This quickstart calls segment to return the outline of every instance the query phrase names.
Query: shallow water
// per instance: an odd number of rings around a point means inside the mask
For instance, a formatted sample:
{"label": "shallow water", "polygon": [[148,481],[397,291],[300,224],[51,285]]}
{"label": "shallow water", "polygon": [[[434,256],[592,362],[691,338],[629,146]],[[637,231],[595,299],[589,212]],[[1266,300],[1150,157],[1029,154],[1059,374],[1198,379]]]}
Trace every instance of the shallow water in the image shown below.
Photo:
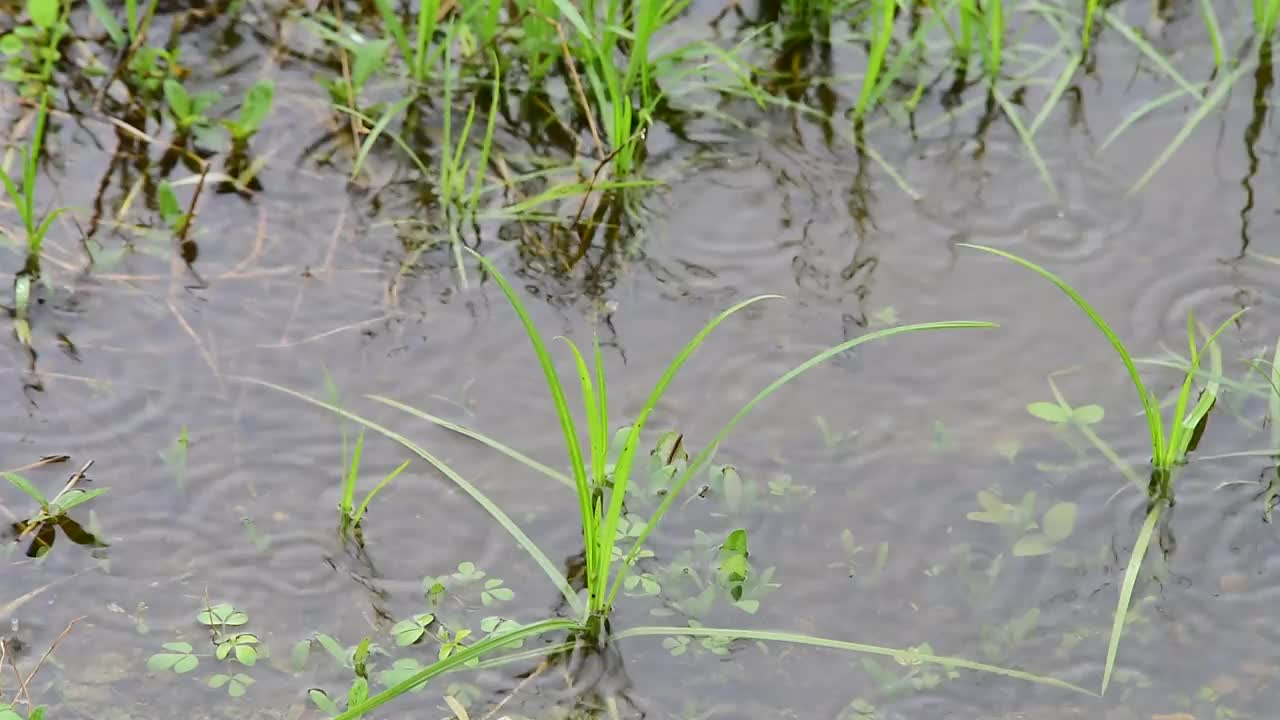
{"label": "shallow water", "polygon": [[[648,196],[625,256],[592,261],[599,271],[554,274],[483,225],[479,247],[532,295],[531,312],[547,334],[602,338],[617,423],[634,414],[669,357],[718,310],[757,292],[786,295],[727,322],[684,369],[651,424],[680,430],[695,449],[763,385],[818,350],[888,323],[987,318],[1002,327],[903,337],[867,346],[812,371],[758,409],[720,451],[764,497],[735,511],[713,492],[683,502],[652,539],[659,561],[670,561],[702,529],[717,541],[736,526],[748,528],[755,567],[775,567],[778,587],[752,616],[722,602],[704,618],[707,624],[791,630],[901,648],[928,641],[935,650],[1097,687],[1120,580],[1146,504],[1083,440],[1080,454],[1024,406],[1051,397],[1046,374],[1076,367],[1057,381],[1072,404],[1105,407],[1098,433],[1138,469],[1147,459],[1138,401],[1104,339],[1059,293],[1031,273],[955,244],[969,240],[1010,249],[1056,270],[1087,295],[1139,355],[1184,348],[1187,311],[1213,325],[1245,305],[1252,309],[1222,337],[1228,377],[1244,377],[1247,357],[1269,356],[1280,330],[1274,143],[1247,77],[1141,192],[1124,194],[1187,120],[1190,104],[1163,108],[1100,153],[1100,143],[1139,104],[1169,90],[1168,80],[1137,70],[1139,51],[1113,33],[1103,34],[1094,70],[1076,79],[1077,97],[1054,110],[1036,136],[1056,199],[1007,121],[984,121],[980,88],[948,119],[935,92],[924,95],[912,136],[901,127],[871,128],[866,139],[919,198],[915,200],[878,164],[803,116],[733,105],[744,129],[699,119],[684,140],[656,125],[646,171],[666,184]],[[54,582],[7,617],[29,649],[18,661],[28,669],[73,619],[81,617],[30,689],[60,717],[303,717],[309,686],[339,692],[349,677],[317,648],[303,672],[288,667],[289,647],[318,631],[352,644],[400,619],[425,610],[421,581],[470,560],[516,592],[502,612],[524,622],[544,616],[558,597],[526,555],[469,499],[419,460],[372,504],[363,557],[335,538],[344,431],[336,416],[238,379],[259,378],[324,397],[326,373],[348,405],[430,447],[491,495],[557,562],[575,554],[574,500],[569,491],[472,443],[361,397],[376,392],[468,424],[554,465],[561,444],[533,355],[499,290],[472,269],[462,289],[445,250],[430,251],[401,279],[406,240],[387,223],[421,214],[393,150],[371,158],[371,188],[348,184],[345,164],[318,164],[310,148],[333,132],[307,63],[276,54],[250,31],[227,51],[215,26],[185,32],[183,42],[215,59],[194,77],[236,96],[263,72],[277,79],[277,104],[253,151],[269,159],[251,196],[205,190],[194,235],[200,256],[189,268],[175,259],[166,236],[100,226],[94,238],[110,252],[132,238],[138,251],[85,271],[79,242],[96,195],[118,206],[134,180],[109,165],[122,136],[101,120],[56,120],[44,196],[86,210],[54,227],[33,322],[37,360],[6,335],[0,430],[5,468],[64,452],[72,462],[27,473],[40,487],[53,487],[90,458],[94,485],[113,488],[91,506],[109,548],[92,552],[61,539],[41,562],[28,561],[16,544],[0,567],[0,605]],[[575,688],[531,663],[467,675],[477,716],[516,688],[510,711],[540,716],[623,689],[623,712],[656,717],[851,717],[850,702],[862,697],[887,718],[1211,717],[1219,709],[1264,718],[1280,686],[1274,606],[1280,591],[1274,527],[1262,519],[1271,458],[1194,463],[1182,471],[1162,561],[1143,570],[1113,686],[1103,700],[971,673],[932,689],[886,695],[854,655],[740,641],[724,659],[698,646],[674,659],[656,637],[621,640],[609,660],[588,659]],[[147,672],[147,657],[177,638],[212,652],[195,614],[221,600],[243,610],[272,657],[253,669],[254,686],[238,701],[204,687],[212,657],[188,678]],[[1040,515],[1055,502],[1077,503],[1075,530],[1051,556],[1012,557],[1013,536],[967,518],[985,488],[1015,503],[1034,490]],[[1200,455],[1267,447],[1266,398],[1231,395],[1211,414]],[[1183,69],[1201,82],[1212,65],[1195,16],[1178,16],[1163,30]],[[400,446],[371,435],[364,450],[367,484],[410,457]],[[451,677],[379,716],[437,713]],[[650,599],[629,599],[615,616],[616,629],[650,622]],[[1037,608],[1038,620],[1018,643],[999,643],[999,628]],[[861,56],[849,50],[834,58],[835,73],[856,72]],[[766,485],[786,474],[800,488],[776,498]],[[861,549],[852,568],[840,537],[847,528]],[[0,107],[9,128],[24,114],[11,97]],[[6,489],[0,504],[18,514],[27,498]],[[168,456],[185,427],[189,442],[184,463]],[[1023,98],[1032,116],[1048,87],[1035,87]],[[129,222],[154,222],[153,212],[135,206]],[[1154,386],[1165,394],[1179,378],[1167,371]],[[1145,3],[1117,6],[1141,23]],[[2,268],[16,271],[22,257],[7,250]]]}

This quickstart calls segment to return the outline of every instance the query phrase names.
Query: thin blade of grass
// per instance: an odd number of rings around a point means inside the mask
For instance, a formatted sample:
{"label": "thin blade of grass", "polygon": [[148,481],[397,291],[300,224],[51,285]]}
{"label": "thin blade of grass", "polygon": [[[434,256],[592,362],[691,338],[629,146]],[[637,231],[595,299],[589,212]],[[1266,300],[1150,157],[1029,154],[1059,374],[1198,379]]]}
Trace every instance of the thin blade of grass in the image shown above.
{"label": "thin blade of grass", "polygon": [[1196,99],[1201,98],[1194,86],[1170,63],[1166,57],[1152,46],[1127,23],[1106,10],[1101,10],[1106,22],[1138,48],[1141,52],[1172,79],[1185,93]]}
{"label": "thin blade of grass", "polygon": [[404,462],[386,476],[365,496],[360,505],[356,510],[354,515],[353,522],[357,524],[361,522],[367,511],[368,506],[376,496],[408,467],[411,461],[406,459]]}
{"label": "thin blade of grass", "polygon": [[[1215,403],[1222,384],[1223,374],[1222,352],[1217,340],[1221,333],[1238,319],[1248,308],[1238,311],[1221,324],[1214,332],[1208,335],[1200,355],[1207,351],[1211,357],[1210,370],[1206,384],[1195,406],[1182,422],[1188,430],[1194,430]],[[1199,375],[1200,363],[1194,362],[1188,370],[1188,376]]]}
{"label": "thin blade of grass", "polygon": [[386,130],[392,120],[414,100],[416,96],[410,95],[388,106],[382,115],[373,126],[359,148],[353,167],[351,176],[353,179],[358,177],[368,156],[376,142]]}
{"label": "thin blade of grass", "polygon": [[563,619],[553,619],[531,624],[509,632],[489,637],[454,653],[445,659],[434,663],[396,684],[337,715],[333,720],[353,720],[420,686],[439,675],[464,666],[470,660],[514,642],[550,632],[575,630],[578,626],[576,622]]}
{"label": "thin blade of grass", "polygon": [[1032,161],[1055,201],[1060,197],[1056,186],[1028,128],[1024,125],[1018,113],[1016,108],[998,88],[992,85],[990,91],[1002,109],[1006,117],[1026,148]]}
{"label": "thin blade of grass", "polygon": [[565,474],[533,459],[489,436],[387,397],[378,395],[366,395],[371,399],[391,406],[434,424],[477,441],[526,466],[535,471],[561,483],[570,489],[574,489],[574,480]]}
{"label": "thin blade of grass", "polygon": [[752,640],[794,644],[889,657],[906,665],[921,663],[934,664],[949,668],[960,668],[1012,678],[1067,690],[1096,697],[1096,693],[1064,681],[1049,677],[955,657],[941,656],[914,651],[787,632],[729,628],[662,626],[643,626],[624,630],[614,634],[614,639],[653,636],[681,636]]}
{"label": "thin blade of grass", "polygon": [[[586,552],[592,555],[595,542],[595,529],[590,506],[591,492],[572,414],[568,407],[563,388],[553,362],[539,331],[521,300],[507,280],[490,260],[471,248],[464,248],[479,261],[495,280],[518,316],[536,355],[554,404],[568,453],[578,499]],[[588,563],[595,558],[587,557]]]}
{"label": "thin blade of grass", "polygon": [[893,33],[896,0],[879,0],[878,24],[868,57],[862,85],[854,111],[854,118],[861,118],[870,108],[879,77]]}
{"label": "thin blade of grass", "polygon": [[1122,635],[1138,574],[1150,544],[1155,526],[1162,512],[1163,502],[1157,502],[1150,509],[1139,533],[1128,563],[1120,593],[1109,641],[1101,689],[1099,695],[1104,695],[1109,685],[1114,668],[1120,640]]}
{"label": "thin blade of grass", "polygon": [[959,242],[960,246],[979,250],[1003,257],[1035,272],[1055,285],[1067,295],[1089,318],[1106,337],[1122,360],[1141,399],[1147,420],[1153,448],[1153,458],[1158,457],[1163,444],[1163,422],[1152,396],[1145,385],[1128,350],[1118,336],[1095,309],[1070,285],[1057,275],[1038,265],[1006,251],[987,246]]}
{"label": "thin blade of grass", "polygon": [[920,331],[996,327],[994,323],[969,321],[945,321],[892,327],[868,333],[820,352],[776,379],[753,397],[718,431],[704,448],[687,466],[685,470],[672,485],[642,531],[635,540],[612,583],[608,603],[611,604],[621,586],[630,565],[636,558],[645,541],[675,501],[690,478],[708,462],[718,447],[742,419],[761,402],[774,392],[808,370],[837,355],[864,343],[897,335]]}
{"label": "thin blade of grass", "polygon": [[1199,4],[1206,29],[1214,54],[1215,67],[1220,72],[1224,66],[1225,60],[1224,46],[1219,23],[1211,0],[1200,0]]}
{"label": "thin blade of grass", "polygon": [[582,602],[568,584],[560,570],[502,509],[475,486],[442,461],[418,445],[402,435],[373,421],[337,406],[271,382],[243,376],[231,376],[234,379],[274,390],[322,408],[361,425],[399,443],[432,465],[485,509],[535,561],[562,594],[575,611],[582,612],[584,608]]}
{"label": "thin blade of grass", "polygon": [[362,429],[357,437],[347,472],[344,478],[342,489],[342,505],[341,509],[345,519],[351,518],[354,507],[354,495],[366,432]]}
{"label": "thin blade of grass", "polygon": [[28,480],[24,476],[11,472],[6,472],[2,474],[12,485],[37,502],[43,509],[48,507],[49,502],[37,488]]}
{"label": "thin blade of grass", "polygon": [[[600,537],[601,546],[597,560],[600,564],[599,577],[603,583],[608,583],[608,572],[616,540],[617,525],[622,512],[633,458],[646,422],[677,373],[686,361],[721,323],[741,310],[759,301],[780,298],[776,295],[760,295],[743,301],[721,312],[705,325],[674,357],[658,380],[631,426],[625,445],[616,463],[608,509],[605,515],[605,524]],[[594,610],[606,610],[612,603],[612,595],[606,596],[608,588],[603,586],[598,589],[599,595],[596,601],[604,600],[603,605],[597,604]],[[655,515],[646,527],[645,536],[657,522],[661,515]],[[626,574],[626,565],[618,573],[619,578]]]}
{"label": "thin blade of grass", "polygon": [[1136,193],[1145,186],[1182,145],[1199,125],[1226,97],[1234,83],[1246,74],[1253,71],[1256,61],[1244,63],[1222,79],[1212,93],[1206,97],[1170,143],[1153,163],[1129,190],[1128,194]]}

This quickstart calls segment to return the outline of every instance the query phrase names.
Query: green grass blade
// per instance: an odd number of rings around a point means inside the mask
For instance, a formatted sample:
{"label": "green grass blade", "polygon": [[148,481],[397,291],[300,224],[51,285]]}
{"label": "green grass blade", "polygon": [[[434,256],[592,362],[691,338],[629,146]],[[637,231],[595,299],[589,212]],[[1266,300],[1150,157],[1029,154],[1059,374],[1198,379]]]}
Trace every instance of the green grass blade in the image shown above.
{"label": "green grass blade", "polygon": [[1092,29],[1095,17],[1098,11],[1099,4],[1099,0],[1087,0],[1086,8],[1081,37],[1083,50],[1087,51],[1090,48],[1092,36]]}
{"label": "green grass blade", "polygon": [[861,118],[870,109],[873,96],[889,45],[892,39],[896,6],[896,0],[879,0],[877,29],[870,49],[859,97],[854,110],[855,119]]}
{"label": "green grass blade", "polygon": [[111,11],[106,5],[104,0],[88,0],[91,11],[94,16],[102,25],[105,32],[117,48],[122,48],[126,46],[126,40],[123,30]]}
{"label": "green grass blade", "polygon": [[[386,113],[377,121],[361,112],[352,108],[344,106],[335,106],[334,110],[350,115],[374,126],[374,130],[377,130],[379,125],[383,125],[378,134],[384,134],[392,139],[406,154],[424,176],[431,177],[436,174],[427,167],[421,158],[407,142],[399,134],[387,129],[383,120],[390,121],[391,117]],[[372,146],[367,137],[365,142],[361,146],[361,154],[366,157],[368,153],[366,147],[371,148]],[[358,168],[363,162],[358,155],[357,164]],[[411,98],[405,98],[399,102],[404,102]]]}
{"label": "green grass blade", "polygon": [[473,183],[471,195],[468,202],[468,212],[474,214],[478,205],[480,195],[484,184],[483,180],[487,171],[489,159],[492,151],[501,93],[501,68],[496,56],[491,54],[494,70],[494,77],[491,89],[492,96],[478,163],[476,167],[476,177]]}
{"label": "green grass blade", "polygon": [[606,434],[601,433],[599,417],[599,407],[597,402],[593,375],[577,345],[567,338],[559,337],[570,348],[579,378],[588,431],[588,439],[592,462],[589,475],[593,489],[603,485],[604,477],[604,464],[595,462],[602,448],[606,450],[609,440]]}
{"label": "green grass blade", "polygon": [[1003,257],[1035,272],[1058,287],[1080,308],[1106,337],[1121,359],[1142,402],[1150,433],[1153,451],[1153,459],[1159,457],[1163,444],[1163,422],[1151,394],[1146,387],[1128,350],[1118,336],[1095,309],[1071,286],[1057,275],[1038,265],[1006,251],[987,246],[959,242],[960,246],[976,249]]}
{"label": "green grass blade", "polygon": [[414,56],[408,37],[402,22],[396,12],[391,0],[373,0],[376,8],[383,20],[387,31],[391,34],[401,52],[403,60],[406,64],[412,63]]}
{"label": "green grass blade", "polygon": [[345,522],[351,519],[354,509],[354,495],[366,432],[362,429],[357,437],[347,472],[343,481],[342,490],[341,511]]}
{"label": "green grass blade", "polygon": [[1220,72],[1225,64],[1224,45],[1218,20],[1211,0],[1200,0],[1200,6],[1207,34],[1210,40],[1214,55],[1215,67]]}
{"label": "green grass blade", "polygon": [[[705,325],[674,357],[658,380],[631,426],[623,449],[615,465],[613,484],[600,540],[601,545],[597,561],[600,565],[599,579],[604,583],[608,583],[608,569],[611,561],[618,521],[621,516],[634,455],[646,422],[677,373],[692,354],[721,323],[741,310],[757,302],[769,299],[780,299],[778,295],[760,295],[740,302],[720,313]],[[606,587],[600,587],[596,606],[592,610],[603,611],[610,606],[618,584],[626,573],[630,558],[619,571],[613,592],[606,597]],[[647,535],[660,519],[660,515],[654,515],[643,534]]]}
{"label": "green grass blade", "polygon": [[1278,339],[1270,373],[1271,389],[1268,401],[1272,447],[1280,449],[1280,341]]}
{"label": "green grass blade", "polygon": [[2,474],[12,485],[37,502],[42,509],[48,509],[49,502],[41,492],[28,480],[23,476],[16,473],[6,472]]}
{"label": "green grass blade", "polygon": [[391,406],[434,424],[477,441],[492,449],[497,451],[535,471],[561,483],[570,489],[574,489],[574,480],[565,474],[533,459],[491,437],[387,397],[378,395],[366,395],[371,399]]}
{"label": "green grass blade", "polygon": [[742,419],[767,397],[803,373],[841,353],[867,342],[913,332],[935,330],[998,327],[993,323],[969,321],[945,321],[893,327],[871,332],[824,350],[780,376],[749,400],[713,437],[693,460],[689,462],[685,470],[674,483],[650,518],[646,526],[634,542],[612,584],[609,599],[610,605],[620,588],[629,567],[636,557],[649,535],[665,515],[691,477],[699,471],[710,459],[718,447]]}
{"label": "green grass blade", "polygon": [[1081,62],[1081,56],[1075,54],[1064,67],[1050,93],[1046,98],[1040,110],[1027,129],[1028,137],[1034,137],[1042,125],[1048,118],[1052,110],[1070,85]]}
{"label": "green grass blade", "polygon": [[438,675],[463,667],[468,661],[517,641],[556,631],[571,631],[578,627],[577,622],[561,619],[553,619],[531,624],[509,632],[486,638],[451,655],[447,658],[432,664],[393,686],[338,714],[333,720],[353,720],[422,685]]}
{"label": "green grass blade", "polygon": [[362,521],[367,511],[368,506],[376,496],[409,466],[411,460],[406,460],[395,469],[387,475],[365,496],[360,505],[356,510],[353,519],[353,523],[358,524]]}
{"label": "green grass blade", "polygon": [[985,66],[993,87],[1000,74],[1002,62],[1005,27],[1005,22],[1003,10],[1003,0],[987,0],[983,4],[983,14],[984,30],[986,34],[987,45],[985,55]]}
{"label": "green grass blade", "polygon": [[[1184,417],[1172,434],[1178,439],[1170,443],[1174,452],[1172,459],[1176,462],[1182,462],[1192,439],[1196,428],[1211,409],[1216,401],[1221,384],[1222,374],[1222,355],[1217,340],[1223,331],[1237,320],[1248,309],[1241,309],[1228,318],[1212,333],[1208,335],[1200,352],[1193,352],[1190,365],[1184,379],[1184,392],[1188,394],[1194,377],[1198,374],[1204,352],[1208,352],[1211,360],[1211,369],[1207,382],[1194,407],[1184,416],[1175,413],[1174,418]],[[1194,329],[1189,326],[1189,338],[1194,346]],[[1178,412],[1181,413],[1186,404],[1180,402]],[[1190,323],[1191,314],[1187,315]]]}
{"label": "green grass blade", "polygon": [[618,640],[633,637],[660,636],[684,636],[751,640],[786,643],[889,657],[905,665],[924,663],[934,664],[949,668],[960,668],[1002,676],[1067,690],[1096,697],[1096,693],[1064,681],[1049,677],[955,657],[939,656],[921,652],[832,639],[795,633],[731,628],[642,626],[615,633],[613,637]]}
{"label": "green grass blade", "polygon": [[363,426],[397,442],[432,465],[474,500],[493,517],[534,560],[557,588],[576,612],[582,612],[584,608],[582,602],[566,581],[561,571],[501,508],[476,487],[439,459],[409,439],[381,425],[340,407],[268,381],[242,376],[232,376],[234,379],[275,390],[329,411]]}
{"label": "green grass blade", "polygon": [[560,379],[540,333],[524,305],[510,284],[491,261],[468,246],[468,251],[482,264],[498,284],[513,309],[518,315],[536,355],[554,404],[564,438],[577,493],[585,547],[590,554],[595,543],[595,528],[591,512],[591,493],[573,417],[569,409]]}
{"label": "green grass blade", "polygon": [[1053,198],[1057,200],[1060,196],[1046,164],[1038,150],[1031,133],[1022,121],[1016,108],[998,88],[992,85],[991,92],[1026,148],[1029,156]]}
{"label": "green grass blade", "polygon": [[96,498],[110,490],[109,486],[90,490],[74,490],[64,494],[56,500],[55,504],[65,513],[78,506]]}
{"label": "green grass blade", "polygon": [[602,441],[599,447],[592,448],[597,452],[592,457],[593,467],[600,466],[602,475],[607,463],[610,440],[609,431],[607,388],[604,364],[598,335],[593,335],[593,359],[596,370],[596,399],[599,410],[597,416],[597,421],[599,425],[597,432]]}
{"label": "green grass blade", "polygon": [[1163,502],[1156,502],[1149,511],[1139,533],[1128,563],[1120,593],[1109,641],[1100,694],[1105,695],[1113,672],[1120,641],[1138,574],[1150,544],[1154,529],[1163,509]]}
{"label": "green grass blade", "polygon": [[1184,92],[1193,98],[1199,99],[1199,95],[1194,86],[1170,63],[1166,57],[1149,43],[1127,23],[1105,10],[1102,10],[1105,20],[1119,33],[1137,47],[1154,64],[1172,79]]}
{"label": "green grass blade", "polygon": [[1254,68],[1257,62],[1251,61],[1243,64],[1222,79],[1210,95],[1206,97],[1170,143],[1153,163],[1128,191],[1129,195],[1135,193],[1144,187],[1190,136],[1199,125],[1226,97],[1234,83]]}
{"label": "green grass blade", "polygon": [[381,116],[373,126],[361,144],[354,163],[351,176],[353,179],[358,177],[369,154],[377,141],[386,130],[392,120],[414,100],[416,96],[410,95],[388,106]]}
{"label": "green grass blade", "polygon": [[[1099,147],[1099,152],[1105,150],[1129,128],[1146,116],[1179,99],[1186,93],[1179,88],[1144,103],[1128,115],[1124,119],[1116,128],[1111,131]],[[1202,89],[1208,86],[1203,84],[1196,87]]]}

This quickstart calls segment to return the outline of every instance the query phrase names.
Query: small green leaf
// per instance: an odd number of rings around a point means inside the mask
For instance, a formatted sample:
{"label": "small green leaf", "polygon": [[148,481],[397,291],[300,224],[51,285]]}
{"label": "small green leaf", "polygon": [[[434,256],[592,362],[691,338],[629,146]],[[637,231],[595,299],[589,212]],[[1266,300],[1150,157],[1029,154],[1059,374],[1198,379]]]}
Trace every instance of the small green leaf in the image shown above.
{"label": "small green leaf", "polygon": [[[357,46],[354,52],[355,57],[352,67],[352,85],[358,95],[368,79],[383,66],[390,46],[390,40],[383,40],[365,43]],[[349,98],[354,102],[359,98]]]}
{"label": "small green leaf", "polygon": [[106,487],[86,491],[84,490],[75,489],[62,495],[62,498],[57,502],[61,512],[64,513],[101,495],[111,489]]}
{"label": "small green leaf", "polygon": [[228,675],[219,673],[210,677],[207,682],[208,686],[215,689],[221,688],[227,684],[232,678]]}
{"label": "small green leaf", "polygon": [[1055,544],[1046,535],[1039,533],[1031,533],[1018,540],[1013,549],[1013,555],[1020,557],[1028,557],[1044,555],[1053,551]]}
{"label": "small green leaf", "polygon": [[291,661],[291,665],[295,671],[301,671],[305,666],[309,658],[312,645],[312,641],[308,639],[296,643],[293,647],[290,655]]}
{"label": "small green leaf", "polygon": [[233,131],[237,139],[245,139],[257,132],[269,113],[274,94],[274,84],[270,79],[259,81],[247,92]]}
{"label": "small green leaf", "polygon": [[328,696],[323,690],[317,688],[313,688],[308,691],[308,695],[314,705],[323,712],[328,713],[331,717],[340,714],[341,710]]}
{"label": "small green leaf", "polygon": [[226,603],[220,603],[199,613],[196,620],[203,625],[212,626],[219,625],[234,626],[245,625],[248,621],[247,615]]}
{"label": "small green leaf", "polygon": [[1057,424],[1064,423],[1071,419],[1068,411],[1058,404],[1040,401],[1028,404],[1026,408],[1031,415],[1048,422]]}
{"label": "small green leaf", "polygon": [[15,56],[22,52],[24,47],[24,42],[19,36],[13,33],[8,33],[0,37],[0,54],[7,56]]}
{"label": "small green leaf", "polygon": [[1076,520],[1077,512],[1077,504],[1068,502],[1061,502],[1052,506],[1044,515],[1042,519],[1042,526],[1045,536],[1054,543],[1062,542],[1072,534]]}
{"label": "small green leaf", "polygon": [[5,472],[4,476],[10,483],[33,499],[43,508],[48,508],[48,501],[38,489],[24,477],[16,473]]}
{"label": "small green leaf", "polygon": [[193,114],[191,100],[185,89],[177,79],[167,78],[163,84],[163,91],[169,107],[175,119],[182,125],[186,119]]}
{"label": "small green leaf", "polygon": [[165,223],[175,232],[181,232],[182,225],[185,221],[185,215],[178,201],[172,186],[168,181],[161,181],[157,193],[157,199],[161,216]]}
{"label": "small green leaf", "polygon": [[[423,667],[416,658],[400,658],[393,663],[392,667],[379,673],[378,679],[381,684],[388,687],[394,686],[418,673]],[[410,691],[416,693],[421,691],[427,685],[419,684]]]}
{"label": "small green leaf", "polygon": [[47,31],[51,29],[57,21],[60,13],[60,0],[27,0],[27,10],[33,24]]}
{"label": "small green leaf", "polygon": [[332,637],[326,634],[321,633],[316,635],[316,639],[321,645],[339,665],[345,666],[347,663],[347,654],[344,648]]}
{"label": "small green leaf", "polygon": [[397,645],[402,647],[414,644],[420,640],[426,633],[426,629],[434,620],[434,615],[429,613],[417,615],[397,623],[391,628],[391,633],[395,637]]}
{"label": "small green leaf", "polygon": [[1104,414],[1104,410],[1102,406],[1096,404],[1092,404],[1081,407],[1075,408],[1072,415],[1072,421],[1080,425],[1091,425],[1102,421]]}
{"label": "small green leaf", "polygon": [[126,43],[125,35],[118,22],[103,0],[88,0],[92,13],[101,24],[114,45],[119,48],[123,48]]}

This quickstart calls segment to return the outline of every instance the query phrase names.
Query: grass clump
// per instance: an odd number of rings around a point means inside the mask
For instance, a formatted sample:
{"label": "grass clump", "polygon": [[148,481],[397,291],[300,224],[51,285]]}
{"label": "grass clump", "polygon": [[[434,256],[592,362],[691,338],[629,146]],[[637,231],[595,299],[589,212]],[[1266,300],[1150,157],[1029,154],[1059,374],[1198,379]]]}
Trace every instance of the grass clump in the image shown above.
{"label": "grass clump", "polygon": [[[385,397],[371,398],[480,441],[535,471],[574,487],[583,544],[582,592],[576,591],[568,578],[495,502],[438,457],[399,433],[334,405],[261,380],[251,380],[315,404],[397,441],[427,461],[481,505],[537,563],[563,596],[572,618],[549,618],[506,633],[494,634],[419,671],[381,693],[352,704],[337,718],[346,720],[360,716],[444,673],[458,668],[512,642],[551,632],[569,632],[572,641],[588,647],[600,647],[612,638],[647,636],[695,636],[723,641],[742,638],[793,643],[888,656],[905,662],[938,664],[951,668],[965,668],[1085,692],[1063,681],[959,658],[938,656],[920,649],[904,650],[784,632],[768,632],[729,628],[636,627],[611,635],[608,620],[634,566],[645,551],[646,541],[694,475],[706,468],[715,451],[744,417],[780,388],[816,365],[866,342],[923,331],[994,327],[991,323],[966,321],[939,322],[899,326],[871,332],[820,352],[774,380],[738,410],[694,457],[673,467],[655,510],[641,521],[626,509],[627,488],[634,481],[636,452],[649,419],[682,366],[720,324],[747,307],[776,296],[762,295],[745,300],[716,315],[677,353],[660,376],[635,418],[615,435],[610,432],[610,392],[598,339],[585,354],[573,341],[564,339],[572,356],[582,402],[582,423],[576,418],[546,342],[516,292],[489,260],[473,252],[487,273],[494,279],[519,317],[545,379],[564,440],[569,470],[567,474],[540,464],[501,442]],[[731,533],[720,550],[722,568],[739,588],[745,583],[747,535],[741,530]]]}
{"label": "grass clump", "polygon": [[[1109,638],[1101,690],[1105,694],[1110,682],[1137,577],[1163,512],[1174,503],[1174,472],[1184,464],[1216,402],[1221,384],[1221,357],[1216,342],[1221,333],[1246,311],[1240,310],[1223,322],[1199,344],[1194,319],[1189,312],[1187,323],[1189,363],[1178,391],[1173,411],[1167,422],[1163,419],[1157,397],[1146,385],[1130,352],[1117,334],[1095,309],[1066,281],[1043,267],[1007,251],[986,246],[963,243],[962,245],[1006,258],[1034,272],[1055,285],[1068,296],[1110,342],[1125,368],[1142,404],[1152,449],[1147,511],[1128,561]],[[1192,396],[1205,354],[1211,355],[1214,369],[1193,401]],[[1125,472],[1128,468],[1112,454],[1107,455]]]}
{"label": "grass clump", "polygon": [[6,172],[0,171],[0,180],[21,221],[25,235],[26,261],[22,271],[15,276],[13,293],[14,301],[14,328],[17,336],[24,346],[31,347],[31,332],[28,314],[32,284],[40,279],[40,261],[44,240],[53,222],[67,208],[57,208],[40,215],[36,205],[36,190],[38,175],[38,164],[43,144],[48,111],[48,95],[44,94],[38,107],[35,122],[35,126],[28,144],[22,150],[22,173],[20,178],[13,178]]}

